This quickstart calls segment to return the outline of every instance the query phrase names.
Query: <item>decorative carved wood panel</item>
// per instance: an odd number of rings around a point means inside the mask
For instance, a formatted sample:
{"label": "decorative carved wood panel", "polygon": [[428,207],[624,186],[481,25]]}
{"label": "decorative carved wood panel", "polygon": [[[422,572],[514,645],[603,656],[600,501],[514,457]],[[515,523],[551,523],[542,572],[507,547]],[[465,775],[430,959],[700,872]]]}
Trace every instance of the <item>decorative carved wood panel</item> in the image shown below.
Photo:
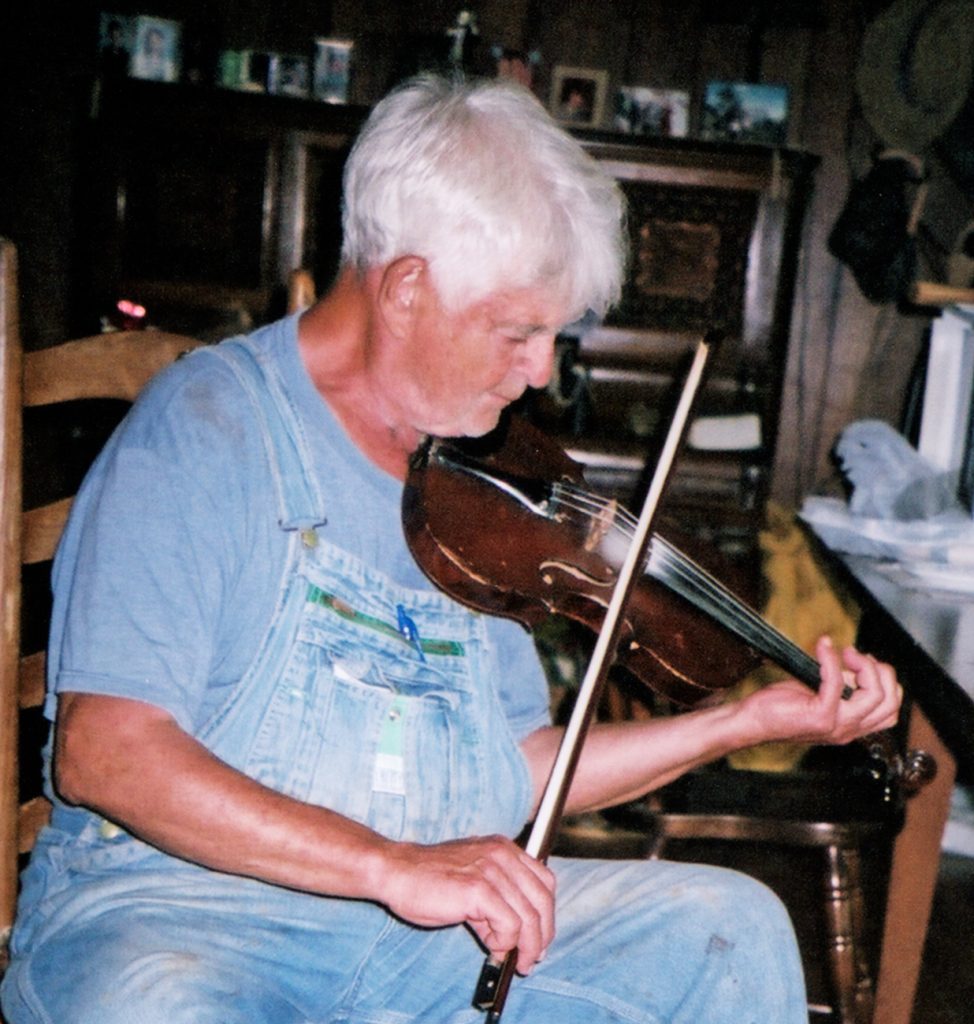
{"label": "decorative carved wood panel", "polygon": [[754,226],[757,203],[754,193],[737,190],[677,187],[635,181],[622,183],[628,201],[631,230],[631,272],[619,306],[610,319],[611,324],[679,330],[706,330],[713,328],[738,333],[742,329],[748,244]]}

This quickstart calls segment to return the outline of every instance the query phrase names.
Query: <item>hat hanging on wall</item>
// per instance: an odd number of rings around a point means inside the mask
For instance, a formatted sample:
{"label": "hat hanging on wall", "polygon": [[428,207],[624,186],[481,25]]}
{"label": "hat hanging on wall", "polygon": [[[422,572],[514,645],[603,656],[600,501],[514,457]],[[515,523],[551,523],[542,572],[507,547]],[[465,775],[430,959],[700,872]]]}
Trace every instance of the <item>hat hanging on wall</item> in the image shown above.
{"label": "hat hanging on wall", "polygon": [[865,297],[876,304],[904,300],[915,279],[917,264],[916,229],[922,212],[926,190],[921,159],[903,150],[888,150],[877,155],[869,172],[853,183],[841,212],[828,238],[829,251],[848,266]]}
{"label": "hat hanging on wall", "polygon": [[934,141],[954,120],[962,108],[974,82],[974,0],[893,0],[892,4],[869,24],[864,35],[855,84],[865,118],[884,144],[917,153]]}

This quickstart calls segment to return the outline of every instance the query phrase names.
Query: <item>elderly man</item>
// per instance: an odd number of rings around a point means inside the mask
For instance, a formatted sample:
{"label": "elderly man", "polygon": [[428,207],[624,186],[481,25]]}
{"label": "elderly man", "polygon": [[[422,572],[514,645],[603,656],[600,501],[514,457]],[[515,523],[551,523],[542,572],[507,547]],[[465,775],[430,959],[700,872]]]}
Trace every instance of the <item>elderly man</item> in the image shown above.
{"label": "elderly man", "polygon": [[[408,458],[425,435],[482,435],[524,390],[547,382],[557,330],[589,309],[600,315],[619,293],[623,259],[622,203],[615,185],[525,90],[506,82],[459,84],[426,77],[403,86],[374,108],[345,170],[343,266],[331,291],[306,313],[188,356],[155,380],[100,456],[78,498],[56,562],[48,711],[56,720],[50,778],[56,808],[25,877],[11,967],[3,982],[3,1009],[10,1023],[273,1024],[336,1021],[476,1021],[471,998],[485,951],[500,959],[516,948],[519,977],[504,1011],[511,1021],[798,1023],[807,1019],[799,960],[787,915],[767,889],[730,871],[657,862],[535,861],[513,842],[536,808],[561,735],[549,722],[546,686],[529,636],[515,624],[468,611],[431,586],[408,552],[400,524],[400,499]],[[570,812],[626,801],[735,748],[777,738],[841,743],[894,722],[901,694],[892,669],[850,649],[841,658],[823,639],[819,693],[787,680],[742,701],[664,720],[599,726],[589,736],[569,797]]]}

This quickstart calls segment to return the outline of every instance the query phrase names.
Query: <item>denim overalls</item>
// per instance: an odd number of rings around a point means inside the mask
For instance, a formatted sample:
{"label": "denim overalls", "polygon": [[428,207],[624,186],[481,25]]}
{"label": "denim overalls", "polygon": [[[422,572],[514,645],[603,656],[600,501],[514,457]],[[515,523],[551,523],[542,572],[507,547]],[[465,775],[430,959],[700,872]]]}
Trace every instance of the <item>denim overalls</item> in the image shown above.
{"label": "denim overalls", "polygon": [[[334,810],[391,838],[424,844],[487,833],[517,834],[530,810],[530,778],[491,681],[499,670],[486,643],[484,620],[435,591],[407,589],[327,541],[327,505],[303,469],[310,464],[303,432],[272,364],[244,339],[219,346],[249,394],[263,426],[267,456],[280,483],[277,516],[290,541],[275,616],[251,668],[197,737],[217,756],[275,790]],[[469,1004],[484,955],[465,928],[422,930],[405,925],[372,903],[316,897],[201,869],[155,850],[93,814],[58,805],[51,828],[43,832],[25,879],[11,967],[3,983],[3,1008],[10,1024],[318,1024],[322,1022],[474,1022],[482,1018]],[[790,924],[774,897],[746,878],[710,869],[655,863],[558,862],[558,936],[546,959],[528,979],[515,979],[504,1017],[512,1024],[603,1021],[785,1024],[805,1018],[804,996]],[[746,980],[759,978],[768,993],[763,1003]]]}

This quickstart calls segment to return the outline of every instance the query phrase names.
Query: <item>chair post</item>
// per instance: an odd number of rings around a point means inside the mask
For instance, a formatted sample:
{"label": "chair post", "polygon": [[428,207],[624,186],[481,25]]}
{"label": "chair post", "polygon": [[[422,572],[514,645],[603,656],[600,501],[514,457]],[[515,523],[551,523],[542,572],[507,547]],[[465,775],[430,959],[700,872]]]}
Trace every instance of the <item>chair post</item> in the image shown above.
{"label": "chair post", "polygon": [[302,268],[297,268],[289,273],[287,285],[287,314],[303,311],[315,303],[316,289],[314,280],[309,271]]}
{"label": "chair post", "polygon": [[825,899],[831,972],[840,1021],[844,1024],[871,1024],[873,1019],[874,995],[872,976],[860,939],[863,933],[864,913],[859,850],[855,846],[833,843],[825,849],[826,865]]}
{"label": "chair post", "polygon": [[15,246],[6,239],[0,239],[0,588],[0,614],[2,621],[0,636],[0,955],[6,960],[6,945],[14,918],[17,890],[17,826],[19,805],[17,763],[19,701],[21,512],[22,508],[22,420],[21,415],[22,359],[18,311],[17,256]]}

